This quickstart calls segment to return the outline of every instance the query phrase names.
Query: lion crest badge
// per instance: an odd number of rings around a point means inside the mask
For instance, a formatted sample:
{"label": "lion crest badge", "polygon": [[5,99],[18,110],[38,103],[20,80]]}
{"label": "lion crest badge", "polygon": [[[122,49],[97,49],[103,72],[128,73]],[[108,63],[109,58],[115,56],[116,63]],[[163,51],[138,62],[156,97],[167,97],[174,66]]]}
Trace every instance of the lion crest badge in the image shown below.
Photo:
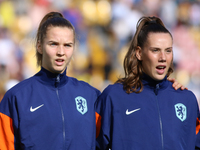
{"label": "lion crest badge", "polygon": [[187,117],[187,109],[185,105],[181,103],[179,103],[174,106],[175,108],[176,115],[178,119],[179,119],[183,122]]}
{"label": "lion crest badge", "polygon": [[88,110],[87,103],[86,99],[80,96],[79,96],[75,98],[76,106],[76,107],[79,113],[80,112],[83,116]]}

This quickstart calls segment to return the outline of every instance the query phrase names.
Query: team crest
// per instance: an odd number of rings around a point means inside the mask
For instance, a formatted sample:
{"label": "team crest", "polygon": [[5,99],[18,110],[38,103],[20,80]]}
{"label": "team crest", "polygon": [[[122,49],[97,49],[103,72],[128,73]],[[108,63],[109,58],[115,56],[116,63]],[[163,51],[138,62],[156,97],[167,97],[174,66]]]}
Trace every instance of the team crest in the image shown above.
{"label": "team crest", "polygon": [[176,115],[182,122],[187,118],[187,109],[185,105],[180,103],[179,103],[175,105],[175,109]]}
{"label": "team crest", "polygon": [[87,103],[86,99],[80,96],[79,96],[75,98],[76,106],[77,110],[83,115],[88,111],[87,104]]}

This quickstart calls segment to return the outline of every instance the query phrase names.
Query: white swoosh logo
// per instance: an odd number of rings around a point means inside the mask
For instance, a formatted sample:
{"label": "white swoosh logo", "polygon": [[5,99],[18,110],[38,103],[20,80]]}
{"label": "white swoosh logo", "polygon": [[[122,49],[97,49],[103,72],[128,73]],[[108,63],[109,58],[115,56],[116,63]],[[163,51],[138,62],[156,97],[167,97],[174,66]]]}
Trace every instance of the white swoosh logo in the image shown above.
{"label": "white swoosh logo", "polygon": [[128,108],[126,111],[126,115],[128,115],[132,114],[132,113],[137,111],[141,109],[139,108],[131,111],[128,111]]}
{"label": "white swoosh logo", "polygon": [[33,112],[35,111],[44,105],[44,104],[41,105],[35,108],[32,108],[32,106],[30,107],[30,111]]}

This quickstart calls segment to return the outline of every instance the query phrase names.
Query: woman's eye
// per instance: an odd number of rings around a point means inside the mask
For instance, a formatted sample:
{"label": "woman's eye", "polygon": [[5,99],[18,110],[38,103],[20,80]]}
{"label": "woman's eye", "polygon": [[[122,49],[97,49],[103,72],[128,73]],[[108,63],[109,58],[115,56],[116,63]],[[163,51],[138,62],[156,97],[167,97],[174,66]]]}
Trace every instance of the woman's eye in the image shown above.
{"label": "woman's eye", "polygon": [[72,45],[70,44],[65,44],[65,47],[72,47]]}
{"label": "woman's eye", "polygon": [[172,51],[172,49],[167,49],[166,51],[167,53],[171,53]]}
{"label": "woman's eye", "polygon": [[171,53],[172,51],[173,50],[169,49],[165,51],[167,51],[167,53]]}
{"label": "woman's eye", "polygon": [[56,46],[58,44],[54,43],[50,43],[51,46]]}
{"label": "woman's eye", "polygon": [[158,49],[154,49],[151,51],[156,52],[158,51]]}
{"label": "woman's eye", "polygon": [[166,52],[170,52],[171,54],[172,50],[172,49],[171,49]]}

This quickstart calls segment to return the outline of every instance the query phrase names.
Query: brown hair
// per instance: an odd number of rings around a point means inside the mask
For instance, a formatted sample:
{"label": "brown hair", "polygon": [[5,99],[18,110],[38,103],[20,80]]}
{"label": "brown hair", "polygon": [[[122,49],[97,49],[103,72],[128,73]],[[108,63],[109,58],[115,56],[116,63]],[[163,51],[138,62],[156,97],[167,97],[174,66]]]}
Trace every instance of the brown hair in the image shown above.
{"label": "brown hair", "polygon": [[37,45],[38,43],[43,44],[44,39],[46,36],[47,31],[48,27],[52,26],[55,27],[59,26],[60,27],[66,27],[73,30],[74,38],[74,44],[75,42],[75,30],[73,26],[68,20],[64,18],[62,14],[58,12],[51,12],[47,14],[46,14],[41,21],[39,25],[39,27],[37,31],[36,40],[36,53],[37,65],[40,66],[42,65],[42,54],[39,53],[37,49]]}
{"label": "brown hair", "polygon": [[[147,42],[149,33],[169,33],[171,37],[172,37],[171,33],[166,29],[162,21],[157,17],[144,17],[140,18],[137,24],[136,32],[132,40],[131,41],[130,46],[126,55],[124,59],[124,65],[125,77],[117,80],[116,83],[122,83],[124,88],[128,94],[134,92],[139,93],[141,92],[143,88],[142,79],[142,66],[141,61],[137,59],[136,54],[136,50],[138,46],[142,48],[144,48],[144,47]],[[173,68],[172,63],[168,71],[167,76],[168,76],[173,72]]]}

